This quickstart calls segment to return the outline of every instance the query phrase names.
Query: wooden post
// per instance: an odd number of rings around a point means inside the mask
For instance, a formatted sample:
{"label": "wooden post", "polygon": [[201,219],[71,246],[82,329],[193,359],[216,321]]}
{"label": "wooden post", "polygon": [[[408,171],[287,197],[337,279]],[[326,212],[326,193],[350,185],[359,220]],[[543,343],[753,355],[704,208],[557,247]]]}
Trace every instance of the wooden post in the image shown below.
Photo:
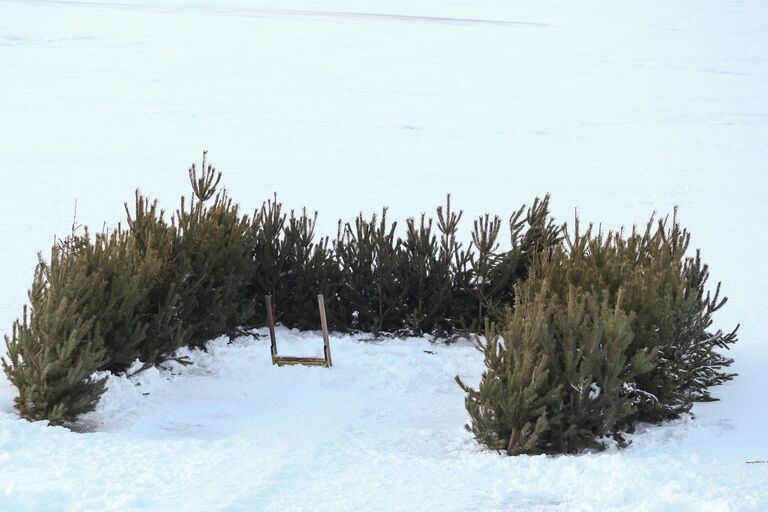
{"label": "wooden post", "polygon": [[277,356],[277,351],[275,330],[274,319],[274,315],[272,303],[272,295],[266,295],[265,298],[267,318],[267,323],[268,325],[271,343],[271,352],[273,365]]}
{"label": "wooden post", "polygon": [[324,300],[323,294],[318,294],[318,302],[320,315],[321,325],[323,335],[324,347],[324,354],[326,362],[326,367],[331,367],[332,363],[328,330]]}

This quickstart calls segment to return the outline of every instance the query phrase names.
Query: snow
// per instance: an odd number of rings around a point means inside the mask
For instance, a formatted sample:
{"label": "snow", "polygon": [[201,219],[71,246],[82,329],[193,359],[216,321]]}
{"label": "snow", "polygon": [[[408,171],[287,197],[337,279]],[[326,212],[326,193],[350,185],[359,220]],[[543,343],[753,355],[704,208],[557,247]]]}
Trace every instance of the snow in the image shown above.
{"label": "snow", "polygon": [[[450,347],[420,339],[391,340],[373,343],[346,336],[332,337],[334,368],[271,366],[266,330],[259,339],[243,336],[230,344],[225,337],[213,341],[208,352],[184,352],[194,363],[188,366],[173,364],[167,370],[150,369],[131,378],[110,377],[106,394],[98,409],[81,420],[82,433],[21,422],[7,414],[0,421],[2,452],[0,510],[382,510],[621,510],[761,510],[768,501],[764,483],[768,473],[765,465],[747,465],[741,460],[725,460],[697,449],[720,427],[708,421],[681,421],[636,435],[630,449],[572,457],[504,457],[480,450],[462,426],[465,421],[463,394],[453,380],[454,375],[476,382],[483,367],[478,351],[466,341]],[[278,329],[279,344],[295,353],[323,344],[320,334]]]}
{"label": "snow", "polygon": [[[714,392],[722,401],[694,406],[695,418],[639,430],[628,449],[571,457],[504,457],[480,449],[461,427],[468,419],[454,375],[475,384],[482,370],[482,356],[466,343],[448,346],[412,339],[372,343],[333,335],[333,369],[271,366],[265,339],[216,340],[208,354],[190,354],[196,364],[110,380],[107,396],[78,432],[21,421],[12,410],[13,388],[0,379],[0,511],[121,510],[767,510],[768,465],[745,462],[768,459],[765,434],[768,383],[764,287],[768,242],[763,222],[768,216],[764,174],[768,153],[768,4],[759,1],[633,2],[588,1],[576,6],[562,0],[284,1],[121,0],[113,2],[12,0],[0,3],[0,331],[8,332],[24,301],[38,251],[69,230],[76,199],[78,222],[97,227],[122,221],[121,206],[139,185],[171,211],[187,187],[185,169],[205,148],[237,200],[251,210],[275,190],[288,207],[319,209],[321,233],[335,234],[336,220],[389,206],[392,219],[434,210],[451,191],[454,205],[465,209],[464,236],[472,218],[486,211],[506,215],[534,197],[551,191],[555,217],[570,221],[576,207],[582,218],[612,227],[644,222],[652,211],[669,212],[674,205],[731,301],[716,317],[719,328],[743,323],[733,354],[739,378]],[[318,335],[278,332],[281,352],[312,355],[322,346]]]}
{"label": "snow", "polygon": [[602,390],[598,384],[594,382],[590,384],[590,390],[588,396],[591,400],[596,400],[600,395]]}

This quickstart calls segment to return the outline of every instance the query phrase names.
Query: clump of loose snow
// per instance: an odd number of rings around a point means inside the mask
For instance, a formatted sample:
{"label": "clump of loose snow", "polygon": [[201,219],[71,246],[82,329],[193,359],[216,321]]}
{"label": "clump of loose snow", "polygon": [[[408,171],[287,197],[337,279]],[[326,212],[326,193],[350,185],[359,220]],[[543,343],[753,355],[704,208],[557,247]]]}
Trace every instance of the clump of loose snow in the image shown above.
{"label": "clump of loose snow", "polygon": [[590,384],[590,390],[588,395],[589,399],[594,400],[596,400],[600,395],[602,391],[602,390],[598,384],[594,382]]}

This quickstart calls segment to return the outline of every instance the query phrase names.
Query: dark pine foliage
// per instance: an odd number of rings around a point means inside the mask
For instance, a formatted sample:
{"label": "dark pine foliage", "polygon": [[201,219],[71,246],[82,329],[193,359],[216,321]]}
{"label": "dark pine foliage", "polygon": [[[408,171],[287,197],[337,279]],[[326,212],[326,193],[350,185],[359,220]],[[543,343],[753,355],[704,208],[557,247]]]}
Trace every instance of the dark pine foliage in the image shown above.
{"label": "dark pine foliage", "polygon": [[517,285],[519,295],[498,329],[489,330],[487,341],[479,343],[487,367],[477,391],[458,380],[467,393],[466,404],[471,420],[468,428],[480,442],[494,449],[504,449],[509,453],[571,453],[590,448],[601,448],[607,435],[624,444],[622,433],[639,421],[655,422],[675,418],[689,411],[694,401],[712,400],[708,387],[734,378],[726,369],[733,361],[720,353],[736,341],[736,331],[711,330],[713,313],[723,306],[718,283],[714,296],[704,291],[709,271],[698,255],[686,257],[689,235],[674,218],[649,222],[644,231],[594,234],[591,226],[582,233],[577,219],[572,236],[566,230],[565,244],[537,255],[529,269],[531,275]]}
{"label": "dark pine foliage", "polygon": [[104,390],[105,379],[94,378],[92,374],[108,363],[107,352],[102,334],[98,328],[98,318],[94,316],[89,305],[104,294],[105,284],[98,275],[89,273],[87,268],[70,255],[71,248],[54,246],[49,263],[40,258],[29,294],[30,308],[24,307],[22,318],[14,323],[11,337],[5,337],[8,359],[3,358],[3,366],[8,379],[20,392],[14,403],[21,416],[30,420],[47,420],[52,424],[64,424],[93,409]]}
{"label": "dark pine foliage", "polygon": [[506,223],[498,216],[484,215],[474,220],[466,244],[459,242],[462,212],[453,208],[449,197],[433,218],[423,213],[399,226],[386,213],[339,222],[336,238],[316,236],[317,212],[286,210],[274,196],[249,216],[219,186],[222,175],[206,162],[205,152],[200,170],[193,164],[187,173],[193,190],[167,222],[157,203],[137,193],[132,210],[126,204],[127,226],[94,235],[75,233],[53,246],[49,263],[40,259],[22,318],[14,323],[3,368],[20,393],[15,405],[24,418],[65,425],[94,407],[105,387],[96,371],[124,372],[139,358],[146,366],[161,363],[183,345],[204,348],[207,340],[264,324],[264,295],[272,295],[278,323],[302,329],[319,328],[317,295],[323,293],[331,329],[399,335],[431,335],[442,338],[485,333],[487,341],[481,343],[487,369],[477,391],[461,383],[467,394],[470,428],[480,442],[511,454],[569,452],[601,447],[607,435],[623,442],[621,434],[637,421],[660,421],[687,412],[694,401],[712,399],[708,388],[734,377],[726,370],[732,361],[720,353],[736,341],[736,331],[712,330],[712,315],[725,304],[718,284],[712,296],[705,289],[709,272],[699,256],[687,257],[689,235],[674,218],[650,222],[644,231],[594,234],[591,227],[581,233],[577,220],[572,234],[550,219],[548,195],[514,211]]}
{"label": "dark pine foliage", "polygon": [[249,292],[255,268],[253,264],[254,226],[252,219],[247,215],[241,215],[239,205],[233,202],[226,191],[218,192],[217,187],[222,176],[209,164],[206,168],[205,153],[199,177],[195,164],[188,171],[194,194],[188,204],[183,197],[176,215],[179,240],[175,263],[184,274],[180,291],[184,321],[190,329],[190,338],[193,345],[202,346],[210,339],[223,334],[233,334],[253,318],[255,303],[254,298]]}

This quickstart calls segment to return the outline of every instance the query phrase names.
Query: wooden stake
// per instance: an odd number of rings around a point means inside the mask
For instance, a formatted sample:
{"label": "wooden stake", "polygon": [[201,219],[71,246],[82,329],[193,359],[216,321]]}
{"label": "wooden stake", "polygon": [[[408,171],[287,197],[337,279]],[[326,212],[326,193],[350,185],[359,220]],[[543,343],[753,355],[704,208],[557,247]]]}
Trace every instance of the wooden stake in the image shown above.
{"label": "wooden stake", "polygon": [[511,455],[512,448],[514,447],[516,441],[517,433],[517,427],[514,427],[511,432],[509,441],[507,449],[508,455]]}
{"label": "wooden stake", "polygon": [[323,335],[324,345],[324,351],[326,366],[331,368],[332,362],[328,330],[324,300],[323,294],[318,294],[318,302],[320,315],[321,325]]}
{"label": "wooden stake", "polygon": [[275,330],[274,319],[274,315],[272,303],[272,295],[266,295],[265,298],[267,318],[267,322],[269,330],[271,343],[271,352],[273,363],[274,365],[277,355],[277,351]]}

